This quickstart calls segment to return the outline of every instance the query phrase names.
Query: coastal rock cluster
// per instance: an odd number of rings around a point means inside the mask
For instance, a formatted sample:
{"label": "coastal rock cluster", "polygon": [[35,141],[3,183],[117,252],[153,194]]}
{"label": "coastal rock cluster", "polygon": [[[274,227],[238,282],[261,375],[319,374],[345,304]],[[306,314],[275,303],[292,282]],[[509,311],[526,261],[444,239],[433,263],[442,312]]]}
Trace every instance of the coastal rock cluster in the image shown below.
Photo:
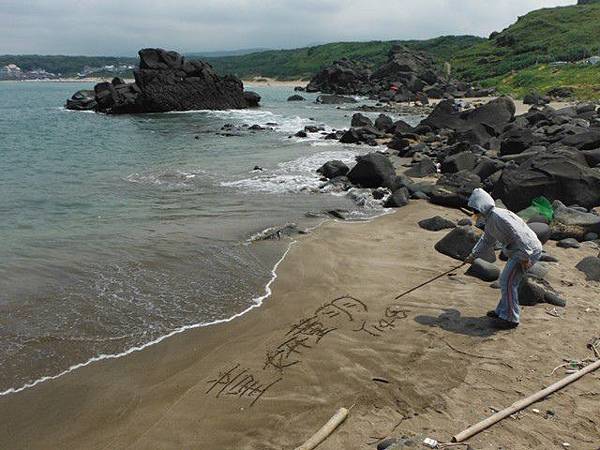
{"label": "coastal rock cluster", "polygon": [[140,62],[139,67],[134,72],[135,82],[127,83],[119,78],[96,84],[93,91],[87,90],[78,91],[66,103],[66,108],[73,110],[91,110],[111,114],[117,114],[180,111],[202,109],[218,110],[223,109],[240,109],[258,106],[261,97],[254,92],[244,91],[242,82],[234,76],[219,76],[208,63],[202,61],[188,60],[176,52],[161,49],[147,48],[139,51]]}
{"label": "coastal rock cluster", "polygon": [[344,58],[321,70],[313,77],[306,88],[307,92],[320,92],[328,94],[355,95],[364,95],[380,101],[388,101],[401,102],[418,101],[423,104],[427,104],[429,98],[455,98],[488,96],[493,93],[494,89],[478,89],[468,83],[451,79],[442,72],[431,57],[421,52],[413,51],[402,45],[397,44],[390,49],[387,61],[382,65],[373,69],[365,63],[354,61]]}

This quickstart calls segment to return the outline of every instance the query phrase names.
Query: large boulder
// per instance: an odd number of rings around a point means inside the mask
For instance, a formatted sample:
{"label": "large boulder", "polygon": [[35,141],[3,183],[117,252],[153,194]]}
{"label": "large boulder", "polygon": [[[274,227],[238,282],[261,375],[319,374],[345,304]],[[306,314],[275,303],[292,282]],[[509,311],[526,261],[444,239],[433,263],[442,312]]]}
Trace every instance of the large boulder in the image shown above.
{"label": "large boulder", "polygon": [[588,131],[574,134],[567,136],[561,141],[563,145],[576,148],[580,150],[592,150],[600,148],[600,130],[590,130]]}
{"label": "large boulder", "polygon": [[445,100],[439,103],[428,117],[421,122],[421,125],[426,125],[430,127],[434,130],[446,129],[459,130],[476,130],[484,135],[491,137],[502,132],[505,126],[514,119],[516,108],[513,100],[508,97],[499,97],[478,108],[462,112],[459,109],[457,104],[452,100]]}
{"label": "large boulder", "polygon": [[306,88],[306,92],[321,92],[329,94],[351,94],[366,93],[369,89],[369,78],[371,73],[367,66],[361,63],[355,62],[345,58],[335,62],[331,65],[322,69],[316,74],[313,77]]}
{"label": "large boulder", "polygon": [[348,166],[343,162],[339,160],[333,160],[327,162],[317,170],[317,174],[318,173],[329,179],[335,178],[341,176],[345,176],[349,171]]}
{"label": "large boulder", "polygon": [[586,279],[589,281],[600,281],[600,257],[589,256],[585,258],[576,265],[575,267],[586,275]]}
{"label": "large boulder", "polygon": [[93,110],[97,107],[97,103],[94,90],[80,90],[75,93],[71,98],[67,100],[65,107],[70,110]]}
{"label": "large boulder", "polygon": [[411,167],[405,171],[405,175],[415,178],[421,178],[433,175],[437,173],[437,168],[433,160],[427,157],[425,157],[416,163]]}
{"label": "large boulder", "polygon": [[[469,256],[473,248],[480,238],[483,233],[478,229],[471,226],[461,226],[453,229],[439,241],[435,245],[435,249],[439,252],[452,258],[462,261]],[[480,255],[481,258],[489,262],[494,262],[496,259],[494,252],[484,255]]]}
{"label": "large boulder", "polygon": [[380,153],[375,152],[356,157],[357,163],[348,174],[348,178],[353,184],[368,188],[375,188],[385,186],[391,186],[396,177],[395,169],[390,161],[387,157]]}
{"label": "large boulder", "polygon": [[524,276],[519,286],[518,291],[519,304],[529,306],[541,303],[546,303],[561,307],[565,306],[566,302],[550,284],[545,280],[534,277]]}
{"label": "large boulder", "polygon": [[405,187],[400,187],[391,194],[386,201],[384,206],[390,208],[398,208],[408,205],[410,196],[408,189]]}
{"label": "large boulder", "polygon": [[560,148],[537,154],[518,166],[505,167],[499,180],[495,185],[492,194],[494,198],[500,198],[512,211],[519,211],[529,206],[534,197],[543,196],[550,199],[557,199],[567,204],[576,204],[589,208],[600,205],[600,172],[588,166],[584,156],[579,151]]}
{"label": "large boulder", "polygon": [[444,174],[437,182],[435,186],[429,194],[431,202],[439,205],[458,208],[467,206],[469,197],[475,188],[482,187],[481,181],[479,177],[467,171],[461,171],[453,174]]}
{"label": "large boulder", "polygon": [[455,173],[464,170],[470,171],[476,167],[478,161],[478,157],[473,153],[469,151],[466,151],[451,155],[444,159],[441,165],[441,173]]}
{"label": "large boulder", "polygon": [[[187,60],[176,52],[152,48],[147,48],[139,51],[140,61],[139,68],[134,71],[135,83],[99,83],[94,87],[95,111],[113,114],[179,111],[201,109],[239,109],[257,105],[260,98],[256,93],[244,93],[242,81],[232,76],[219,76],[207,62]],[[78,105],[68,101],[66,107],[76,109]]]}
{"label": "large boulder", "polygon": [[500,274],[500,270],[495,264],[491,263],[479,258],[477,258],[465,273],[468,275],[475,277],[487,282],[491,282],[495,281],[499,278]]}
{"label": "large boulder", "polygon": [[354,113],[351,119],[351,126],[353,127],[357,127],[374,126],[374,125],[370,118],[367,117],[360,113]]}

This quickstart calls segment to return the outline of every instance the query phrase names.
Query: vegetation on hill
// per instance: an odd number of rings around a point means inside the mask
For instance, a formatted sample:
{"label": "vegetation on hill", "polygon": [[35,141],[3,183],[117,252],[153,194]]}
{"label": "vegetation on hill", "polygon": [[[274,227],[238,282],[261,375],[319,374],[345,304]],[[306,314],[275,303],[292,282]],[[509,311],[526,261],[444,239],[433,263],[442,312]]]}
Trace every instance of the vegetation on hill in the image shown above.
{"label": "vegetation on hill", "polygon": [[521,97],[530,92],[538,92],[545,95],[550,89],[557,87],[572,87],[577,98],[583,100],[592,100],[600,98],[600,65],[592,66],[569,65],[557,67],[552,67],[545,64],[534,66],[486,80],[482,84],[486,86],[495,86],[500,93]]}
{"label": "vegetation on hill", "polygon": [[499,33],[493,33],[490,39],[478,43],[468,48],[461,49],[454,53],[450,59],[456,76],[469,80],[485,80],[538,64],[556,61],[577,61],[600,53],[600,2],[595,4],[539,9],[519,18],[516,23]]}
{"label": "vegetation on hill", "polygon": [[205,58],[220,74],[229,73],[234,74],[241,78],[249,78],[257,76],[271,77],[282,79],[308,79],[324,66],[328,65],[343,57],[361,61],[374,65],[382,64],[387,58],[388,51],[395,42],[401,43],[413,49],[427,51],[441,60],[446,60],[455,52],[470,47],[484,39],[473,36],[445,36],[433,39],[421,41],[382,41],[360,42],[341,42],[289,50],[274,50],[243,55],[219,58]]}

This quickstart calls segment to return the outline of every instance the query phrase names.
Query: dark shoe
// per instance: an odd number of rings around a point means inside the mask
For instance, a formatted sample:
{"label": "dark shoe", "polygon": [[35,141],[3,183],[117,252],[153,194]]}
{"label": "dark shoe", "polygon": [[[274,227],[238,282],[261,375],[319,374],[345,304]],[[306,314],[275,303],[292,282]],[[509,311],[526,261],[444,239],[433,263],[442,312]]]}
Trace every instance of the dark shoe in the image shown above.
{"label": "dark shoe", "polygon": [[492,327],[496,329],[503,330],[508,330],[517,328],[519,325],[519,323],[509,321],[499,318],[494,318],[492,321]]}
{"label": "dark shoe", "polygon": [[491,318],[499,318],[499,317],[495,310],[490,310],[492,311],[488,311],[486,315]]}

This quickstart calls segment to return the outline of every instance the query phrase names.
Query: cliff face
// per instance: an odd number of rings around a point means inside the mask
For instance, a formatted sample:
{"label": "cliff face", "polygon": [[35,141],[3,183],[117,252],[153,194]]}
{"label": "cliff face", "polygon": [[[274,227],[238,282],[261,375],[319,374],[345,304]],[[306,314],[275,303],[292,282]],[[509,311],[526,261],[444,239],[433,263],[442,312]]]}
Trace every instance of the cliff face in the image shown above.
{"label": "cliff face", "polygon": [[234,76],[219,76],[208,63],[200,61],[188,61],[178,53],[161,49],[143,49],[139,51],[140,61],[139,68],[134,71],[135,83],[125,83],[117,78],[111,83],[105,82],[95,85],[93,94],[78,92],[65,104],[68,109],[89,109],[112,114],[181,111],[199,109],[240,109],[258,105],[260,98],[256,94],[244,92],[242,82]]}

